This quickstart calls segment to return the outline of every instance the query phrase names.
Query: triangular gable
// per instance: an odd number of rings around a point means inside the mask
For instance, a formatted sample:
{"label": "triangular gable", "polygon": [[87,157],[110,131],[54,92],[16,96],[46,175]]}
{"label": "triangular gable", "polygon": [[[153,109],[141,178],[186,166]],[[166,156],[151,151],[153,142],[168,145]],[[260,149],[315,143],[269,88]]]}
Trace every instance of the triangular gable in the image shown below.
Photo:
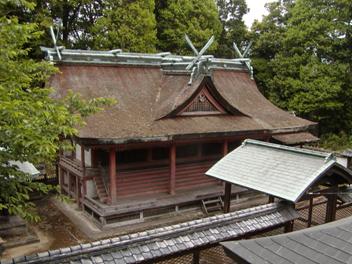
{"label": "triangular gable", "polygon": [[[212,115],[222,115],[226,114],[235,115],[244,115],[225,100],[217,90],[209,76],[205,76],[198,84],[197,87],[191,95],[185,100],[174,109],[168,116],[187,116]],[[185,89],[191,89],[186,87]]]}
{"label": "triangular gable", "polygon": [[193,100],[192,100],[183,108],[179,111],[177,115],[204,115],[221,114],[225,114],[226,112],[224,108],[221,105],[211,94],[206,84],[204,83],[203,82],[203,87],[200,88],[195,96],[193,96]]}

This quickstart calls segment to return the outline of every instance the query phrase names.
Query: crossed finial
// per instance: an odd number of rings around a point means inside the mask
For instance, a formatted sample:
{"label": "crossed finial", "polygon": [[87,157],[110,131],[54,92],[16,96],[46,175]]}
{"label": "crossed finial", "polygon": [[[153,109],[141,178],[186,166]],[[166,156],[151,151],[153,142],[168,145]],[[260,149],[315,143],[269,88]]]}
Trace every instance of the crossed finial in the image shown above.
{"label": "crossed finial", "polygon": [[197,50],[194,46],[192,42],[189,37],[185,33],[185,39],[188,44],[191,48],[195,54],[195,58],[187,65],[186,70],[191,70],[192,68],[191,77],[191,78],[188,84],[191,85],[195,76],[199,73],[202,62],[204,62],[204,58],[206,59],[210,56],[202,56],[211,45],[214,41],[214,36],[211,37],[200,51]]}
{"label": "crossed finial", "polygon": [[[235,42],[233,42],[233,46],[236,52],[239,56],[241,58],[245,58],[245,57],[248,53],[250,49],[253,42],[254,41],[250,41],[250,43],[248,45],[245,49],[243,53],[242,54]],[[252,80],[253,78],[253,68],[250,64],[250,61],[243,61],[244,63],[247,67],[250,72],[250,76]]]}
{"label": "crossed finial", "polygon": [[53,26],[50,26],[50,32],[54,46],[55,50],[56,48],[57,55],[60,61],[62,59],[61,57],[60,50],[64,48],[63,46],[57,46],[57,41],[59,34],[59,28],[62,27],[62,23],[61,19],[59,19],[54,21],[53,22],[53,23],[56,28],[56,34],[55,34]]}

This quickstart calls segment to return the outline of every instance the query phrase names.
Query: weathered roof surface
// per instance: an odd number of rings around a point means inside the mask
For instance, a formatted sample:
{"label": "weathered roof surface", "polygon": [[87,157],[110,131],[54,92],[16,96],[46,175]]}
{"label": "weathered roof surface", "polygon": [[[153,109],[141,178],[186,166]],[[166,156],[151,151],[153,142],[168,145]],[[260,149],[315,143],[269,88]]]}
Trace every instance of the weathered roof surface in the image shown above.
{"label": "weathered roof surface", "polygon": [[[230,134],[242,134],[251,131],[289,131],[302,131],[315,124],[309,121],[294,116],[274,106],[260,94],[255,83],[244,70],[213,69],[208,76],[201,76],[189,86],[188,84],[190,76],[186,73],[166,73],[157,66],[150,66],[112,65],[68,64],[62,63],[57,65],[62,72],[51,77],[49,85],[55,88],[57,97],[62,97],[71,89],[86,98],[99,97],[111,97],[117,99],[117,104],[86,119],[87,125],[79,130],[79,137],[87,139],[99,139],[103,142],[109,142],[114,141],[120,143],[131,141],[171,140],[175,137],[204,134],[215,135],[222,133]],[[206,78],[214,85],[213,90],[214,96],[225,109],[229,109],[228,114],[222,115],[176,117],[167,116],[179,107],[187,103],[195,94],[202,79],[199,78]]]}
{"label": "weathered roof surface", "polygon": [[312,185],[319,179],[330,176],[330,172],[335,173],[331,176],[342,176],[338,179],[348,183],[352,183],[352,172],[336,162],[335,158],[332,154],[292,147],[290,147],[254,140],[245,140],[242,145],[224,157],[205,173],[207,175],[244,187],[252,189],[278,197],[293,202],[297,202]]}
{"label": "weathered roof surface", "polygon": [[265,263],[308,263],[327,263],[331,264],[352,263],[352,217],[344,219],[327,224],[302,230],[275,236],[255,239],[227,242],[222,243],[226,253],[240,263],[262,264]]}
{"label": "weathered roof surface", "polygon": [[205,218],[171,226],[159,228],[137,233],[70,247],[35,254],[31,256],[22,257],[14,259],[11,263],[69,263],[73,264],[78,263],[117,263],[121,264],[128,263],[139,263],[145,261],[158,259],[189,251],[196,248],[207,246],[226,240],[239,238],[249,234],[257,233],[271,228],[279,227],[288,222],[298,218],[297,212],[290,206],[283,204],[268,204],[226,214]]}
{"label": "weathered roof surface", "polygon": [[282,143],[286,145],[295,145],[307,143],[311,143],[319,141],[319,138],[315,136],[308,132],[298,132],[300,133],[295,133],[281,134],[273,135],[272,138],[280,143]]}

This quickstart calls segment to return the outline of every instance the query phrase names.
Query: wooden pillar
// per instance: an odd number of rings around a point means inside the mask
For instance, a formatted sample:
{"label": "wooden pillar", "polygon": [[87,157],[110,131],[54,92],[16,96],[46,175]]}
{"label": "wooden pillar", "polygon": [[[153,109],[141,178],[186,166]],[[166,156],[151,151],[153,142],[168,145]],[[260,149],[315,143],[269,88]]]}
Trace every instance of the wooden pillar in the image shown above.
{"label": "wooden pillar", "polygon": [[200,252],[201,251],[197,250],[193,252],[192,264],[199,264],[200,262]]}
{"label": "wooden pillar", "polygon": [[325,223],[334,221],[336,217],[336,210],[337,200],[337,196],[336,191],[337,193],[337,188],[331,188],[331,194],[330,192],[327,196],[328,200],[327,201],[326,210]]}
{"label": "wooden pillar", "polygon": [[87,182],[85,178],[83,178],[81,182],[83,188],[83,192],[82,197],[84,198],[86,196],[87,192]]}
{"label": "wooden pillar", "polygon": [[292,232],[293,230],[293,224],[294,224],[293,220],[291,221],[289,221],[289,222],[285,224],[284,229],[284,233]]}
{"label": "wooden pillar", "polygon": [[228,182],[225,183],[225,187],[224,204],[224,213],[228,213],[230,212],[231,198],[231,190],[232,184]]}
{"label": "wooden pillar", "polygon": [[85,175],[85,150],[83,145],[81,145],[81,154],[80,152],[81,158],[82,174],[83,178]]}
{"label": "wooden pillar", "polygon": [[71,187],[72,183],[71,179],[71,175],[69,171],[67,171],[68,183],[68,194],[70,197],[71,193]]}
{"label": "wooden pillar", "polygon": [[172,144],[170,148],[170,156],[169,154],[170,160],[170,169],[169,186],[169,192],[172,196],[173,195],[175,194],[176,182],[176,148],[175,144]]}
{"label": "wooden pillar", "polygon": [[269,195],[268,202],[269,203],[274,203],[275,199],[275,197],[271,195]]}
{"label": "wooden pillar", "polygon": [[311,227],[312,222],[313,208],[313,198],[315,198],[311,195],[310,194],[309,201],[308,217],[307,223],[307,227]]}
{"label": "wooden pillar", "polygon": [[91,148],[91,164],[93,168],[97,168],[98,166],[98,162],[97,149],[93,148]]}
{"label": "wooden pillar", "polygon": [[228,140],[224,140],[223,145],[223,156],[226,156],[228,153]]}
{"label": "wooden pillar", "polygon": [[76,201],[79,206],[80,204],[81,191],[79,177],[77,176],[75,176],[75,182],[76,180],[75,184],[76,190],[75,189]]}
{"label": "wooden pillar", "polygon": [[116,150],[115,148],[111,148],[109,152],[109,176],[110,188],[109,186],[110,192],[110,199],[111,203],[112,203],[116,202],[117,194],[117,186],[116,181],[117,183],[116,174]]}

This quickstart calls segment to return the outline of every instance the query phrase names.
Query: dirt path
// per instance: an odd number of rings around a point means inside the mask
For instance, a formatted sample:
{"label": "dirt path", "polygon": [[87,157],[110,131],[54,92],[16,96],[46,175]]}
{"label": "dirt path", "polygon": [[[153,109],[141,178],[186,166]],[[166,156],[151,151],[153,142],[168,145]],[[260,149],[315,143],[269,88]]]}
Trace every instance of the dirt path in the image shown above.
{"label": "dirt path", "polygon": [[39,223],[33,223],[29,226],[34,230],[40,240],[40,242],[9,249],[5,250],[1,258],[8,259],[19,256],[28,255],[38,252],[65,247],[88,241],[87,237],[85,235],[75,228],[68,218],[64,215],[54,206],[49,197],[47,197],[35,202],[38,208],[38,212],[42,219]]}

